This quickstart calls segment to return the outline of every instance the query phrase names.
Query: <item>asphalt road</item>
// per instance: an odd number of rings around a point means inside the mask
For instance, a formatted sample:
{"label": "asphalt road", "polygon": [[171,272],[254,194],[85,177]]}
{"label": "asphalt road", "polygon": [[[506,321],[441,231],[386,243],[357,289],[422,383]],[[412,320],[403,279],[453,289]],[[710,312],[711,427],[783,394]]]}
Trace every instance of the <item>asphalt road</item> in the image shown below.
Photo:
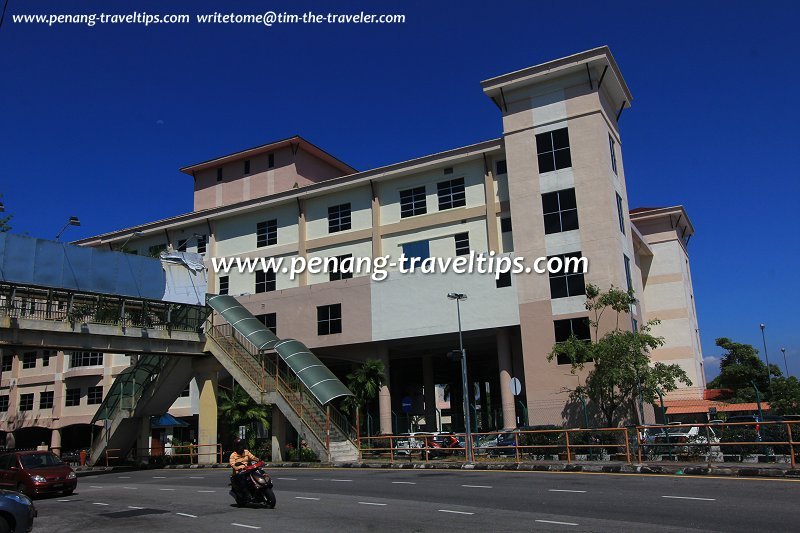
{"label": "asphalt road", "polygon": [[576,473],[315,469],[277,469],[272,472],[278,504],[276,509],[236,508],[229,494],[227,470],[151,470],[80,478],[76,493],[68,498],[54,497],[35,501],[39,512],[34,531],[55,533],[112,531],[173,532],[302,531],[448,531],[457,530],[490,531],[726,531],[774,531],[794,529],[800,518],[800,481],[672,476],[617,475]]}

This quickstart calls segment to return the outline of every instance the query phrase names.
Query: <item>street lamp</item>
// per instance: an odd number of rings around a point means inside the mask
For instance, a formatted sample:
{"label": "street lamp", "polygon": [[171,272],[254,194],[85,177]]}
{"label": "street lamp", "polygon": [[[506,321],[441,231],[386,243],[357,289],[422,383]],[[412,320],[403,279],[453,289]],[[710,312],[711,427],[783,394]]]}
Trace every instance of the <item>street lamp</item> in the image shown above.
{"label": "street lamp", "polygon": [[467,299],[467,294],[451,292],[447,294],[448,299],[455,300],[457,305],[458,326],[461,357],[463,403],[465,426],[465,444],[466,460],[471,463],[474,461],[472,442],[472,438],[470,408],[470,402],[469,398],[471,391],[468,385],[467,371],[466,352],[464,348],[460,312],[460,301]]}
{"label": "street lamp", "polygon": [[781,351],[783,355],[785,365],[786,373],[786,377],[788,378],[790,376],[788,368],[788,365],[786,357],[786,350],[785,348],[781,348]]}
{"label": "street lamp", "polygon": [[193,239],[197,240],[198,241],[204,236],[198,233],[192,233],[194,234],[190,237],[184,242],[182,248],[180,245],[177,250],[178,251],[185,251],[187,247],[189,242]]}
{"label": "street lamp", "polygon": [[133,231],[118,249],[118,251],[124,251],[126,246],[130,240],[134,237],[140,237],[144,235],[145,234],[141,231]]}
{"label": "street lamp", "polygon": [[762,335],[762,339],[763,343],[766,362],[767,366],[768,382],[771,392],[771,376],[770,367],[767,350],[767,347],[765,339],[765,324],[761,323],[760,327]]}
{"label": "street lamp", "polygon": [[79,226],[81,225],[78,217],[74,216],[70,216],[68,220],[58,233],[55,238],[57,242],[66,229],[70,226]]}

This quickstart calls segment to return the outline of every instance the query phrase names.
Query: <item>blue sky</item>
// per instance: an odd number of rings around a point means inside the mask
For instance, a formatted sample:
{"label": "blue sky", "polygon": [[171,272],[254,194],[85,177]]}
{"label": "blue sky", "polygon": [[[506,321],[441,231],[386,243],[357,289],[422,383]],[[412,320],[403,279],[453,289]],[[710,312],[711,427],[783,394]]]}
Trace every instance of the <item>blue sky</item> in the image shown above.
{"label": "blue sky", "polygon": [[798,5],[788,2],[671,2],[645,7],[642,2],[503,2],[398,2],[114,1],[113,12],[182,13],[287,11],[404,13],[408,22],[395,26],[94,26],[20,26],[9,21],[13,13],[112,12],[107,1],[10,1],[0,41],[0,191],[16,232],[52,238],[70,215],[80,216],[82,227],[69,229],[66,238],[79,238],[191,210],[192,182],[178,167],[298,133],[359,169],[365,169],[500,136],[499,110],[480,92],[479,80],[604,44],[610,45],[635,99],[620,121],[631,207],[684,204],[696,228],[690,249],[702,341],[710,375],[717,372],[715,338],[722,336],[762,346],[758,323],[766,323],[771,362],[780,359],[780,346],[786,347],[792,373],[800,373],[800,330],[797,326],[798,199],[798,93],[800,70],[796,65]]}

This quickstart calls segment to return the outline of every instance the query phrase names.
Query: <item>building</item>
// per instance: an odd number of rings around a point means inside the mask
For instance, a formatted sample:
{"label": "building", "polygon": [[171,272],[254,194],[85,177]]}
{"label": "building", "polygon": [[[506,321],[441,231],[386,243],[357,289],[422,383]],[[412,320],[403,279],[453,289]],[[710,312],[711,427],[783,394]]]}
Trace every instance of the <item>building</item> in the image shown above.
{"label": "building", "polygon": [[[629,211],[618,119],[633,98],[609,49],[602,47],[483,81],[482,90],[498,108],[503,137],[374,169],[359,172],[298,135],[182,168],[194,181],[194,212],[81,240],[80,245],[119,248],[145,255],[172,248],[204,254],[209,271],[209,292],[230,293],[283,338],[298,338],[341,378],[369,357],[383,360],[390,380],[380,393],[376,425],[383,432],[404,430],[413,416],[433,430],[439,420],[450,420],[452,429],[463,429],[460,368],[445,356],[459,344],[455,304],[445,296],[452,290],[469,295],[460,305],[470,376],[478,398],[475,412],[480,428],[513,427],[520,423],[545,424],[570,422],[574,415],[566,391],[586,375],[571,375],[568,365],[546,360],[553,343],[571,335],[588,336],[583,285],[633,287],[640,299],[625,327],[630,329],[652,318],[662,319],[657,331],[667,344],[653,354],[654,359],[680,363],[700,391],[704,381],[687,250],[693,228],[682,206]],[[387,279],[377,282],[366,271],[358,274],[267,271],[214,273],[212,259],[239,258],[327,259],[398,257],[402,251],[408,257],[521,257],[581,256],[589,259],[589,271],[582,275],[478,275],[403,273],[390,267]],[[449,413],[437,413],[437,387],[449,396]],[[510,390],[511,377],[519,378],[523,388],[516,398]]]}

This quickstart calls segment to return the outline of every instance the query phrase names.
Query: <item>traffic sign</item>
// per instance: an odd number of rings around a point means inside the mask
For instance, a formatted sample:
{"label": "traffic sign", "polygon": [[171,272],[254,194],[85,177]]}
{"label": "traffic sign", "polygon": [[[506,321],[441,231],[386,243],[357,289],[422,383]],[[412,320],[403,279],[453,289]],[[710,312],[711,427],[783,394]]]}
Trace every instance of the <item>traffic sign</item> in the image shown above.
{"label": "traffic sign", "polygon": [[402,409],[404,413],[410,413],[412,409],[412,400],[411,396],[407,396],[402,399]]}
{"label": "traffic sign", "polygon": [[514,396],[518,396],[521,391],[521,383],[519,379],[515,377],[511,379],[510,384],[510,388]]}

